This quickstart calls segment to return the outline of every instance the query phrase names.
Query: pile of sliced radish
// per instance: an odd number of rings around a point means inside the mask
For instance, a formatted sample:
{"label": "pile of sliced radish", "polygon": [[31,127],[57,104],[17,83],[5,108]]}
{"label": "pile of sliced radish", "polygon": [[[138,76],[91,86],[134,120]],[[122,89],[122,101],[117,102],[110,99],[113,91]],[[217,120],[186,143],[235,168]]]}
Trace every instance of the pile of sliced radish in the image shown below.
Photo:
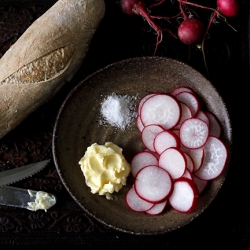
{"label": "pile of sliced radish", "polygon": [[215,115],[209,111],[202,109],[199,99],[195,92],[189,87],[182,86],[172,90],[169,94],[161,93],[152,93],[147,95],[142,98],[138,106],[137,126],[141,134],[145,149],[134,156],[131,162],[131,173],[134,179],[133,185],[129,190],[126,196],[126,201],[128,205],[133,211],[144,212],[150,215],[156,215],[162,213],[168,205],[177,211],[184,213],[190,213],[194,211],[198,202],[198,197],[205,189],[209,181],[219,177],[222,173],[225,167],[228,155],[226,147],[220,138],[222,131],[221,124]]}

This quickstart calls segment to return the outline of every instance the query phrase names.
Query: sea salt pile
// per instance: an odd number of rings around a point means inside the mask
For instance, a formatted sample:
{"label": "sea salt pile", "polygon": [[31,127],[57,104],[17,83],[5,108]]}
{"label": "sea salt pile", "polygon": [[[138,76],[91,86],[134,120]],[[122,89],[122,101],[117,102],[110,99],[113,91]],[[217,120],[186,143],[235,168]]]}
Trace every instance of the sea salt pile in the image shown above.
{"label": "sea salt pile", "polygon": [[104,99],[104,100],[101,104],[101,113],[104,119],[104,122],[107,122],[113,126],[114,126],[119,129],[124,130],[132,123],[137,116],[136,107],[136,102],[135,104],[136,97],[127,95],[117,95],[116,93],[112,93],[111,95]]}

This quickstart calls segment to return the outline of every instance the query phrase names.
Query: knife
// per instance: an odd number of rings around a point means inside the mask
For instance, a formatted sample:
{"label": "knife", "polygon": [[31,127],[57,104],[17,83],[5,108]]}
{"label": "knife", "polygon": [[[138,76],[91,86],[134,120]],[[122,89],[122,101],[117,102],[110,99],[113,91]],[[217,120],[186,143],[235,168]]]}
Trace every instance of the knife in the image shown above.
{"label": "knife", "polygon": [[48,209],[56,204],[56,196],[52,194],[42,191],[37,191],[33,190],[25,189],[9,186],[3,186],[5,187],[0,187],[0,204],[2,205],[15,207],[24,208],[33,211],[42,210],[40,209],[45,210],[46,213]]}
{"label": "knife", "polygon": [[41,162],[34,163],[20,167],[4,171],[0,172],[0,187],[7,185],[12,184],[16,182],[31,176],[35,174],[44,168],[50,162],[50,158],[49,160],[39,161]]}

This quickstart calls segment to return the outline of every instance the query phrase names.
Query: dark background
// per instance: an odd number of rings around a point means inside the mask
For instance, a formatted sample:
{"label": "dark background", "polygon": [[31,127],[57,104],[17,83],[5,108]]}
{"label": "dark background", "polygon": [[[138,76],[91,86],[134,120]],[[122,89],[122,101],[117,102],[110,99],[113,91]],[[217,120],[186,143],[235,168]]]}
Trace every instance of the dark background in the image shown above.
{"label": "dark background", "polygon": [[[46,213],[42,210],[35,213],[21,209],[0,206],[0,249],[63,249],[141,249],[145,247],[166,247],[166,249],[224,249],[241,250],[250,249],[249,160],[249,123],[248,119],[249,107],[249,1],[241,0],[241,13],[228,21],[236,31],[222,21],[212,25],[209,36],[205,44],[207,67],[206,69],[201,52],[196,46],[186,46],[166,32],[155,56],[162,56],[177,59],[188,64],[200,72],[211,81],[222,97],[228,109],[232,124],[233,132],[233,143],[231,163],[226,180],[217,197],[201,215],[188,225],[184,227],[167,234],[155,236],[137,236],[116,231],[100,223],[85,213],[73,200],[69,195],[60,180],[53,162],[43,170],[34,176],[19,182],[14,186],[27,188],[40,189],[55,193],[59,198],[58,204]],[[147,23],[140,16],[127,16],[123,14],[116,0],[106,0],[106,14],[95,35],[84,63],[72,81],[61,90],[56,97],[41,107],[27,118],[23,123],[0,140],[0,171],[16,167],[43,159],[52,158],[51,145],[54,122],[60,106],[67,94],[78,82],[89,74],[107,65],[127,58],[153,55],[156,36]],[[47,10],[56,1],[48,0],[0,0],[0,57],[10,47],[35,19]],[[155,14],[168,16],[178,12],[178,6],[176,2],[168,1],[162,8],[154,8]],[[177,21],[173,19],[170,24],[163,20],[158,20],[159,25],[176,32]],[[210,15],[208,11],[197,8],[196,12],[204,22],[208,21]],[[215,1],[196,1],[212,6]]]}

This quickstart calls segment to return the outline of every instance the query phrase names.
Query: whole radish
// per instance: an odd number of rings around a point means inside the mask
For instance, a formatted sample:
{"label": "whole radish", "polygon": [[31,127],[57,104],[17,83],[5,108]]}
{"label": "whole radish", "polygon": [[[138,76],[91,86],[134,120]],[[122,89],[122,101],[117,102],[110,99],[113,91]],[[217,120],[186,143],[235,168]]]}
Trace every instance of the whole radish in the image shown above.
{"label": "whole radish", "polygon": [[146,12],[146,6],[144,1],[142,0],[122,0],[120,1],[121,7],[122,9],[125,14],[130,15],[134,15],[139,14],[142,10]]}
{"label": "whole radish", "polygon": [[179,26],[178,29],[178,36],[181,41],[185,44],[190,45],[197,45],[201,43],[204,37],[205,33],[205,27],[203,23],[200,20],[192,18],[189,18],[183,8],[182,4],[185,4],[181,0],[179,4],[184,20]]}
{"label": "whole radish", "polygon": [[155,53],[157,53],[156,52],[158,45],[162,40],[162,38],[163,36],[161,27],[158,26],[150,15],[144,0],[120,0],[120,5],[123,12],[128,15],[138,15],[142,16],[155,31],[157,34]]}
{"label": "whole radish", "polygon": [[232,17],[236,16],[239,12],[239,1],[237,0],[217,0],[217,3],[218,11],[228,17]]}
{"label": "whole radish", "polygon": [[201,43],[202,40],[205,33],[205,27],[203,23],[197,19],[186,19],[188,20],[184,20],[180,25],[178,29],[178,36],[180,40],[184,43],[188,45],[195,45]]}

